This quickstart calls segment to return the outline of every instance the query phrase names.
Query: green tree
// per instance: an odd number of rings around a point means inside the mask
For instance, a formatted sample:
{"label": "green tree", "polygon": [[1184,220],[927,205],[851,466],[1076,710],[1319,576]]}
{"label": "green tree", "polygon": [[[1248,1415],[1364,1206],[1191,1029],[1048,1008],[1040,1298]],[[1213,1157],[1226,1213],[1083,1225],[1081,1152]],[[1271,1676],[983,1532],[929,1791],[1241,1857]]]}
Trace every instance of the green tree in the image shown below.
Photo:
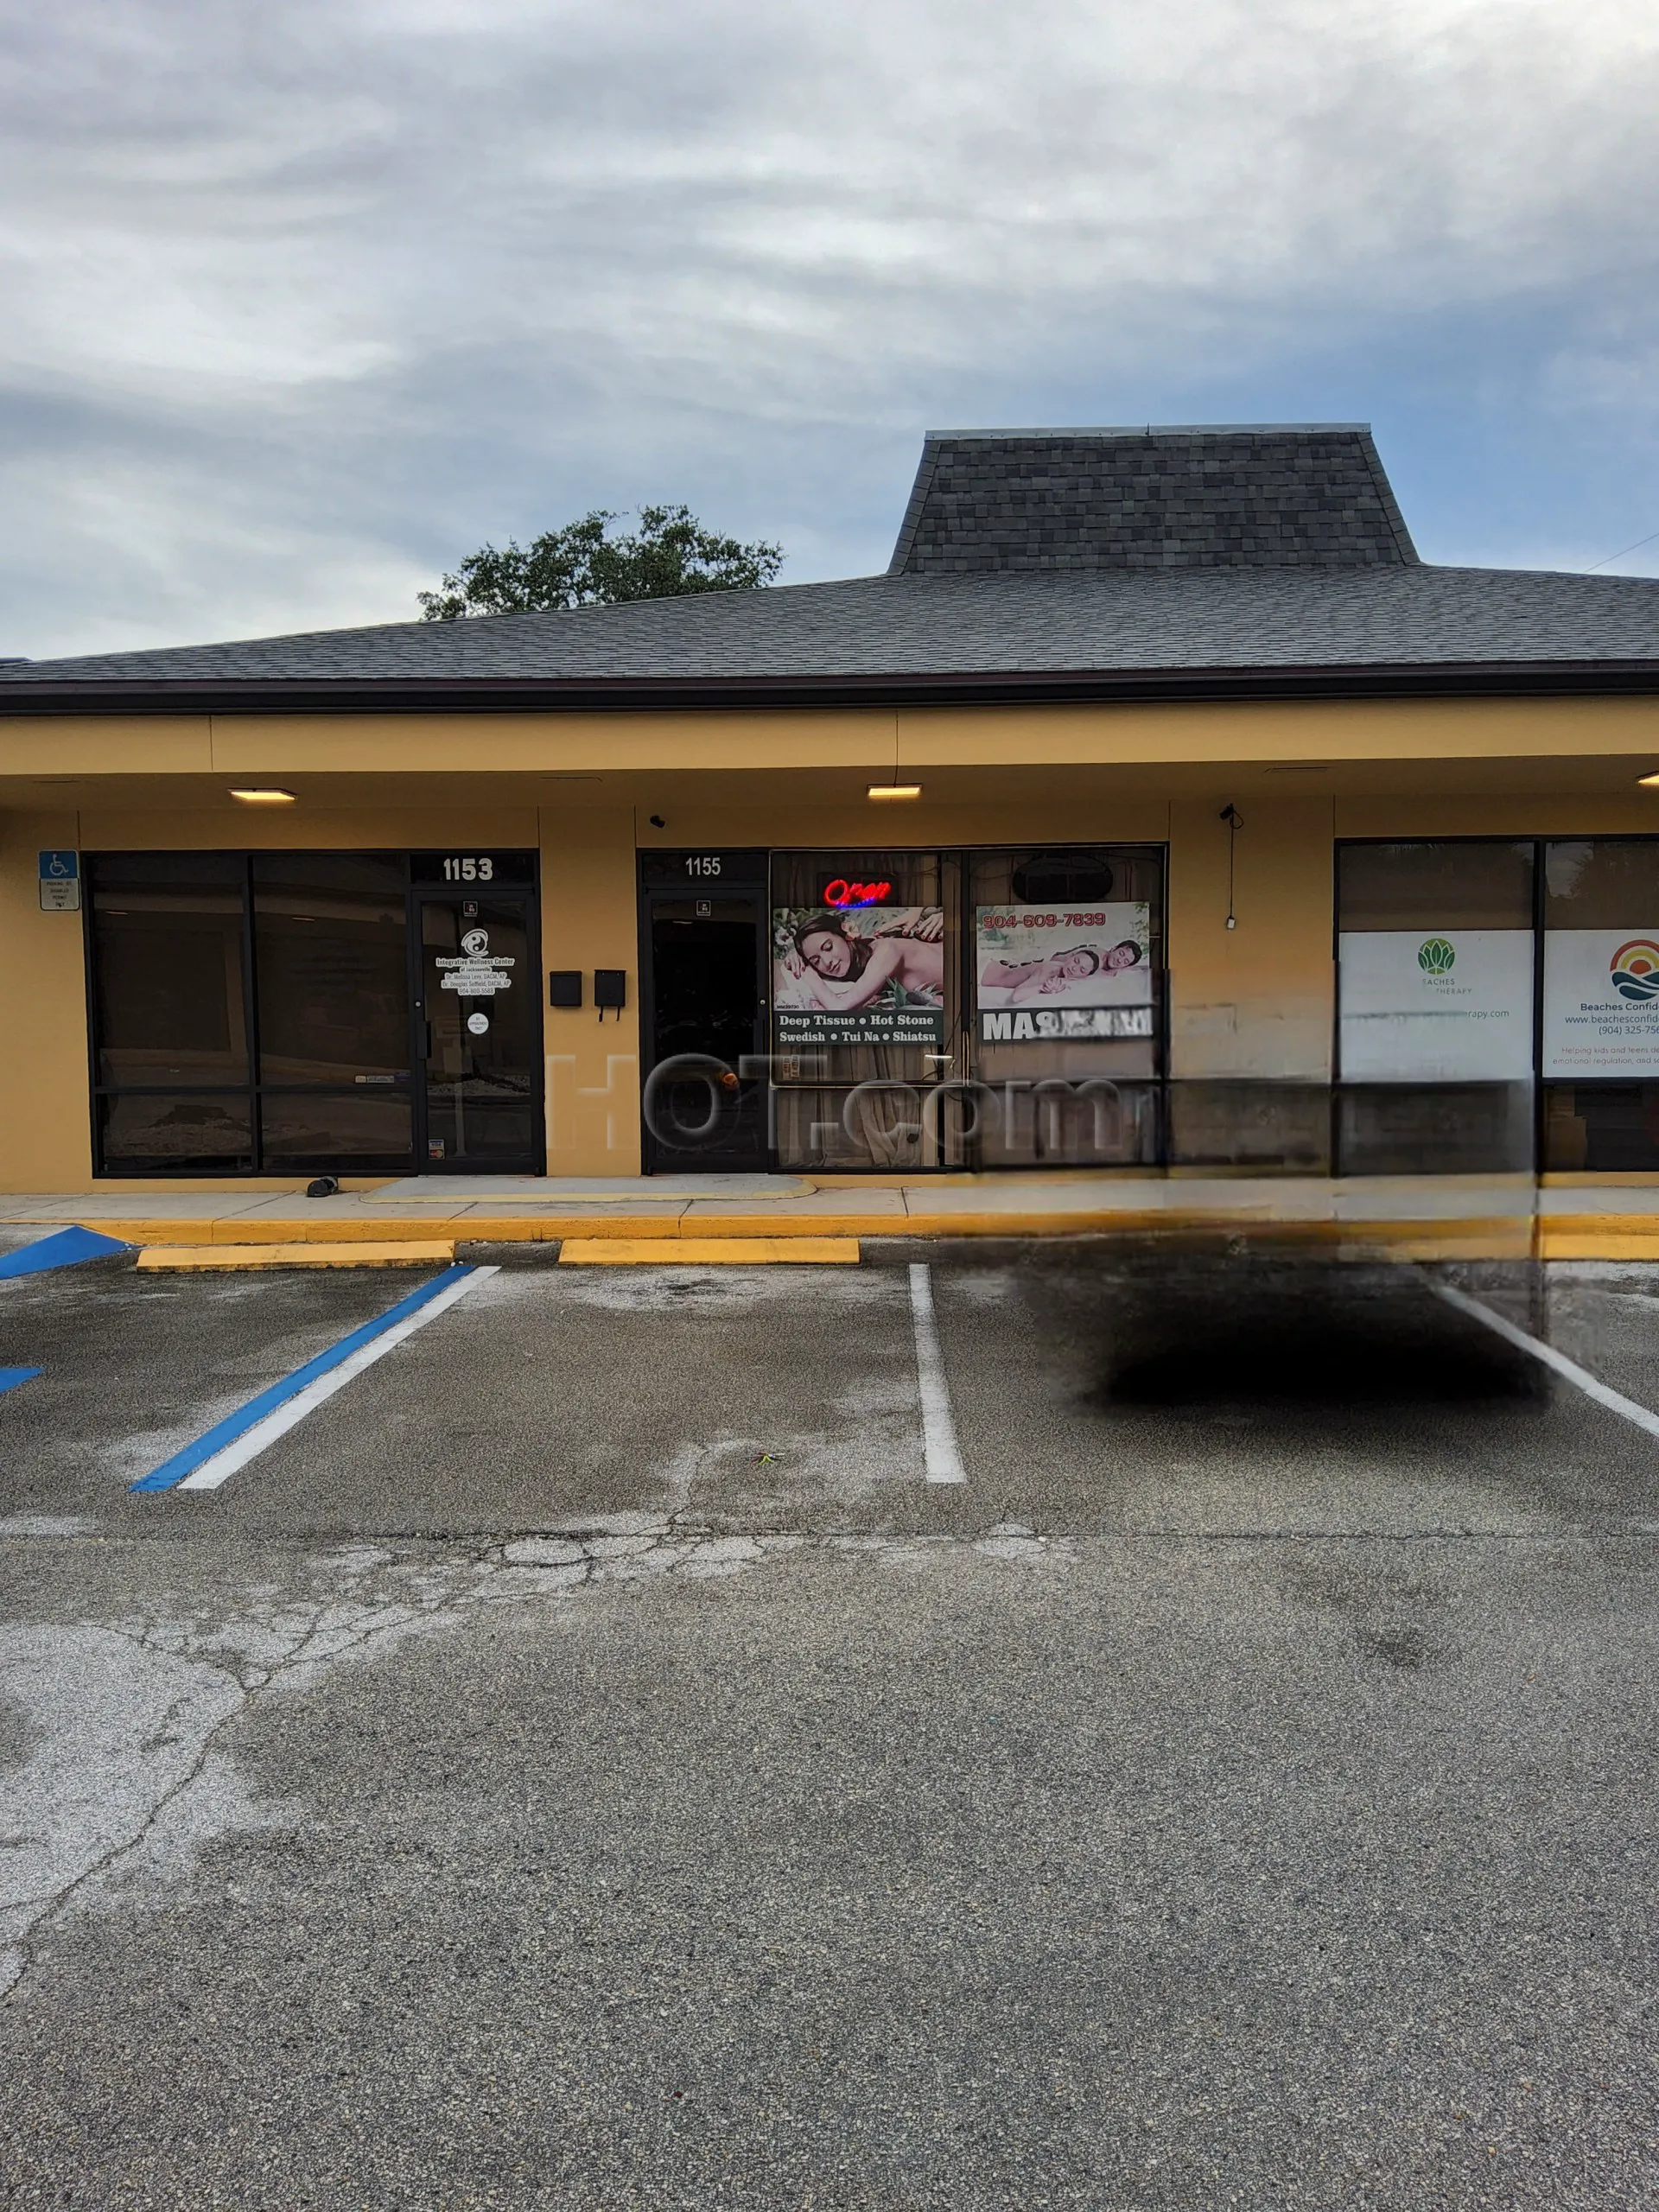
{"label": "green tree", "polygon": [[601,509],[535,538],[528,547],[486,545],[462,560],[454,573],[443,575],[441,590],[419,593],[423,620],[439,620],[760,588],[774,579],[783,557],[781,546],[761,541],[746,543],[708,531],[684,505],[640,507],[637,532],[612,534],[617,514]]}

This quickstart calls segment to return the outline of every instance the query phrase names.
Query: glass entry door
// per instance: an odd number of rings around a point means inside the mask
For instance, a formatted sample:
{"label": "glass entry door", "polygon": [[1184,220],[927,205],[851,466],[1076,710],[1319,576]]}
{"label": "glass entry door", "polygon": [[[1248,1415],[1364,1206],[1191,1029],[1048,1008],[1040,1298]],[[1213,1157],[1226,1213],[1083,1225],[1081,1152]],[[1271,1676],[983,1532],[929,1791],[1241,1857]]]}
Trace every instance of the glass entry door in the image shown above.
{"label": "glass entry door", "polygon": [[415,1009],[422,1051],[420,1156],[425,1169],[540,1173],[538,951],[533,939],[531,900],[526,897],[476,898],[417,893],[419,923]]}
{"label": "glass entry door", "polygon": [[648,1172],[762,1172],[768,1165],[765,967],[766,880],[765,855],[728,852],[652,853],[642,857],[642,926],[646,985],[646,1062],[643,1116]]}

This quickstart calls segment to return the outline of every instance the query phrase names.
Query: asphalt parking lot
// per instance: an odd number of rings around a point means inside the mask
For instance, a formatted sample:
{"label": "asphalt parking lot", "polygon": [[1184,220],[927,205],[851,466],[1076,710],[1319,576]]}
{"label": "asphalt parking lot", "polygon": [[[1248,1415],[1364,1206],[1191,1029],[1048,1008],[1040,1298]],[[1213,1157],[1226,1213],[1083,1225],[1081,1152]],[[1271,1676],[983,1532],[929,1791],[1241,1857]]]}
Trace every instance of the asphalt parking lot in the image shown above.
{"label": "asphalt parking lot", "polygon": [[[0,1283],[0,1365],[37,1370],[0,1394],[0,2182],[18,2205],[998,2207],[1637,2207],[1656,2198],[1653,1564],[1659,1510],[1658,1271],[1633,1268],[1424,1269],[1104,1245],[870,1249],[861,1268],[571,1269],[531,1249],[476,1250],[464,1294],[209,1490],[130,1488],[420,1285],[400,1273],[142,1277],[118,1258]],[[917,1268],[926,1268],[957,1472],[942,1482],[918,1359]],[[1448,1284],[1623,1396],[1610,1406],[1439,1293]]]}

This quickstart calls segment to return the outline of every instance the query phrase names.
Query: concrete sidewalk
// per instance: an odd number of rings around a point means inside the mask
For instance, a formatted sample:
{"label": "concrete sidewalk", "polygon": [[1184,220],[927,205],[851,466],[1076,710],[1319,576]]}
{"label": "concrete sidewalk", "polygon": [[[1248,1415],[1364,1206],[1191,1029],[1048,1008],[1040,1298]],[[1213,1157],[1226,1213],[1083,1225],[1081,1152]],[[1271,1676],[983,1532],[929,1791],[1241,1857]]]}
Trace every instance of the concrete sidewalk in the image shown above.
{"label": "concrete sidewalk", "polygon": [[201,1244],[422,1239],[447,1235],[469,1242],[559,1243],[568,1238],[1019,1237],[1233,1232],[1292,1242],[1392,1250],[1402,1257],[1659,1258],[1659,1184],[1540,1184],[1531,1176],[1328,1179],[1168,1176],[1076,1171],[1058,1173],[872,1178],[782,1175],[594,1179],[456,1176],[404,1179],[309,1200],[301,1190],[178,1188],[0,1197],[0,1223],[20,1225],[76,1222],[130,1243]]}

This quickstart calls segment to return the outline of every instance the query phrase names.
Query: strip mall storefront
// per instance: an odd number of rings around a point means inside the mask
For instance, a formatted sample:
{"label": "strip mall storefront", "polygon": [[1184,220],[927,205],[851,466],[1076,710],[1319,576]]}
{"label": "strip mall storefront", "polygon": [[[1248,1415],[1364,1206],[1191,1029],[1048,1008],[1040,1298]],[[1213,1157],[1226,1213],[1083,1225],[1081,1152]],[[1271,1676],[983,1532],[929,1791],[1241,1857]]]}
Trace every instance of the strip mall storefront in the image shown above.
{"label": "strip mall storefront", "polygon": [[1421,560],[1366,426],[1287,423],[930,432],[884,572],[822,582],[0,664],[0,1186],[22,1193],[196,1179],[289,1191],[309,1178],[504,1175],[600,1179],[765,1172],[826,1177],[995,1174],[1659,1177],[1659,579],[1440,566]]}
{"label": "strip mall storefront", "polygon": [[[1659,1171],[1659,837],[1334,840],[1329,1079],[1297,1081],[1293,1071],[1226,1081],[1172,1071],[1171,1016],[1181,995],[1166,963],[1166,847],[1128,845],[1036,849],[653,854],[642,857],[642,966],[648,978],[645,1140],[650,1164],[824,1170],[1240,1167],[1344,1174]],[[1224,928],[1236,931],[1230,880]]]}
{"label": "strip mall storefront", "polygon": [[535,852],[481,854],[357,852],[125,852],[82,855],[91,1037],[92,1150],[98,1175],[407,1173],[417,1167],[542,1173],[543,1154]]}
{"label": "strip mall storefront", "polygon": [[[1152,837],[1077,844],[664,845],[609,855],[610,890],[637,900],[637,942],[613,929],[601,957],[573,968],[557,861],[532,845],[387,849],[87,849],[77,856],[86,1007],[87,1157],[95,1180],[564,1172],[917,1173],[1091,1167],[1128,1172],[1648,1173],[1659,1171],[1659,836],[1643,835],[1304,837],[1304,891],[1322,866],[1328,893],[1302,901],[1299,976],[1324,976],[1322,1056],[1309,1052],[1306,997],[1283,977],[1284,902],[1267,918],[1254,810],[1196,853]],[[1172,920],[1198,906],[1231,977],[1232,1059],[1198,1051],[1218,996],[1201,963],[1171,963]],[[605,1114],[605,1155],[591,1156],[595,1103]]]}

